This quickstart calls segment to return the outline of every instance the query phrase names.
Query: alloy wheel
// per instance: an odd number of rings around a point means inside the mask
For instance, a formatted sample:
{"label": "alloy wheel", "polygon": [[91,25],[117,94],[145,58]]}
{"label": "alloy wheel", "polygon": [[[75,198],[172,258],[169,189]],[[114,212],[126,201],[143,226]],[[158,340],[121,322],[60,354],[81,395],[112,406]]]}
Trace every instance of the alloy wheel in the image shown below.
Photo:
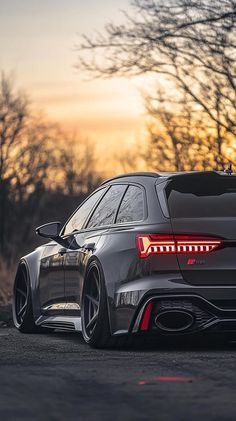
{"label": "alloy wheel", "polygon": [[83,313],[84,323],[84,327],[86,335],[89,339],[92,335],[97,323],[99,311],[101,294],[101,281],[99,273],[94,267],[89,274],[86,282],[84,294]]}
{"label": "alloy wheel", "polygon": [[17,322],[21,325],[24,319],[25,314],[27,309],[28,295],[28,288],[27,275],[24,269],[23,269],[17,281],[15,289],[15,311]]}

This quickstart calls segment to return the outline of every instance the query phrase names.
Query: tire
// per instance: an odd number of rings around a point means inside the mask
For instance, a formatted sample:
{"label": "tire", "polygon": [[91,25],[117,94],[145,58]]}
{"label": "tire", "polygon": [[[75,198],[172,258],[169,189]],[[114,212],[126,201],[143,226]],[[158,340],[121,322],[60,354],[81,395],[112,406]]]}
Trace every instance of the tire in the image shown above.
{"label": "tire", "polygon": [[85,280],[82,297],[81,314],[82,334],[85,342],[94,348],[123,347],[128,343],[131,338],[129,335],[125,335],[117,337],[112,337],[110,330],[109,318],[108,314],[107,295],[105,285],[105,281],[101,265],[95,260],[90,263]]}
{"label": "tire", "polygon": [[12,308],[13,316],[13,321],[15,326],[20,332],[25,333],[38,333],[42,329],[35,325],[33,313],[32,298],[31,289],[28,271],[27,267],[24,263],[20,263],[18,270],[16,275],[14,288]]}

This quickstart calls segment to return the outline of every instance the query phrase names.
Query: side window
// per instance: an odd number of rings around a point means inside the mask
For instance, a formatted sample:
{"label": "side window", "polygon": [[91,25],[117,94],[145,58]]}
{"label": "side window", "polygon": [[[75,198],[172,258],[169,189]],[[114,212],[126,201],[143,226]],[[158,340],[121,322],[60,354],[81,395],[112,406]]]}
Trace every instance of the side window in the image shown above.
{"label": "side window", "polygon": [[95,210],[87,226],[89,228],[99,226],[113,224],[117,210],[121,199],[126,187],[125,185],[112,185],[105,195]]}
{"label": "side window", "polygon": [[96,204],[105,192],[105,188],[103,188],[97,191],[84,202],[75,213],[68,222],[65,227],[63,235],[67,235],[71,233],[76,230],[78,230],[82,228],[86,219]]}
{"label": "side window", "polygon": [[126,222],[139,221],[144,219],[144,202],[142,189],[136,186],[129,186],[127,190],[121,203],[121,205],[117,216],[116,223],[122,223]]}

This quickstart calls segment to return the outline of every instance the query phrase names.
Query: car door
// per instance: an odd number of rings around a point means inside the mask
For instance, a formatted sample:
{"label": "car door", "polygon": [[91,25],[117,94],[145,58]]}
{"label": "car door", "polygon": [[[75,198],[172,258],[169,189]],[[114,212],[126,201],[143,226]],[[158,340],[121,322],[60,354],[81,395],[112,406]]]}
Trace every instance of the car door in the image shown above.
{"label": "car door", "polygon": [[64,269],[63,265],[64,261],[64,256],[60,252],[62,246],[53,241],[46,246],[40,263],[39,288],[41,310],[42,314],[50,312],[57,313],[62,313],[65,305],[64,284]]}
{"label": "car door", "polygon": [[84,228],[71,234],[71,239],[74,249],[70,249],[66,252],[64,264],[65,266],[65,294],[67,303],[66,306],[66,314],[71,315],[78,314],[78,310],[80,310],[83,285],[85,275],[88,261],[96,249],[97,245],[102,234],[107,231],[110,225],[114,223],[119,204],[127,187],[126,185],[119,184],[110,186],[93,211],[84,225]]}
{"label": "car door", "polygon": [[[65,272],[64,274],[65,260],[69,267],[76,257],[77,250],[75,246],[73,251],[72,251],[67,260],[65,256],[67,249],[53,241],[46,246],[40,264],[39,287],[41,311],[43,313],[54,313],[52,314],[64,313],[66,301],[65,294]],[[95,192],[76,210],[63,229],[61,235],[68,239],[68,244],[72,243],[73,239],[71,232],[81,228],[93,208],[106,191],[106,188],[101,188]]]}

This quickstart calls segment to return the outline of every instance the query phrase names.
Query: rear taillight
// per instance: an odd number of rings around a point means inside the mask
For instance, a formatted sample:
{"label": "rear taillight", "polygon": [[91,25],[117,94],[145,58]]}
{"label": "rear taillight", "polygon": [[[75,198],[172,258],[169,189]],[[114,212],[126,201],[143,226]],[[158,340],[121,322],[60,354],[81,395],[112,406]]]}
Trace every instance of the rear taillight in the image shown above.
{"label": "rear taillight", "polygon": [[151,254],[159,254],[192,253],[207,253],[212,251],[219,247],[222,241],[213,238],[177,235],[174,236],[170,235],[138,235],[137,238],[137,243],[139,254],[141,258],[145,258]]}

